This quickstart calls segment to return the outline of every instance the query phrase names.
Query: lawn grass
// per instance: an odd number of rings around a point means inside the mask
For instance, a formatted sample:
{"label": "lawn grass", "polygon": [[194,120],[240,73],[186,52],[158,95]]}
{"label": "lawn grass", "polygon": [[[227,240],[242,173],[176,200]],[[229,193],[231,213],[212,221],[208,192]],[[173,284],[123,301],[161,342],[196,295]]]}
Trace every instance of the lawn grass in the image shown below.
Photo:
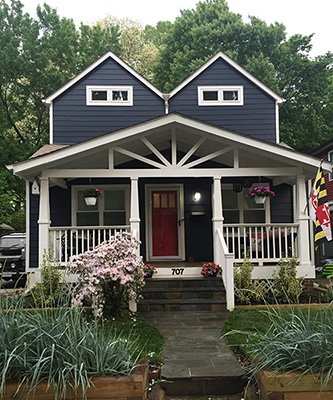
{"label": "lawn grass", "polygon": [[145,320],[139,316],[135,315],[125,315],[116,318],[112,318],[104,322],[104,328],[119,335],[125,340],[135,340],[138,349],[142,352],[139,358],[146,358],[151,362],[158,362],[162,361],[162,352],[164,341],[164,337],[158,329],[152,326]]}

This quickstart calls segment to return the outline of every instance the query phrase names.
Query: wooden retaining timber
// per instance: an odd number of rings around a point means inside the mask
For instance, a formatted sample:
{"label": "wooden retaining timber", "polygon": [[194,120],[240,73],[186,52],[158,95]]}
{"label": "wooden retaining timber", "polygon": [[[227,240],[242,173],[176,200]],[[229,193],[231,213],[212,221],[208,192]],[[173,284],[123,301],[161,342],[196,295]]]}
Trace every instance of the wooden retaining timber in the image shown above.
{"label": "wooden retaining timber", "polygon": [[[92,379],[92,384],[87,391],[87,400],[147,400],[148,376],[149,367],[148,360],[140,360],[134,370],[132,375],[128,376],[102,377],[97,377]],[[48,387],[47,383],[40,383],[35,391],[29,394],[24,383],[17,393],[18,383],[8,383],[6,387],[2,400],[9,400],[14,398],[17,400],[54,400],[54,390],[52,386]],[[66,390],[66,400],[83,400],[82,391],[75,392],[70,386]]]}
{"label": "wooden retaining timber", "polygon": [[300,376],[300,373],[294,372],[290,372],[283,374],[276,374],[270,371],[263,370],[256,374],[259,387],[260,388],[261,400],[333,400],[333,379],[330,380],[327,385],[324,386],[319,376],[308,374]]}

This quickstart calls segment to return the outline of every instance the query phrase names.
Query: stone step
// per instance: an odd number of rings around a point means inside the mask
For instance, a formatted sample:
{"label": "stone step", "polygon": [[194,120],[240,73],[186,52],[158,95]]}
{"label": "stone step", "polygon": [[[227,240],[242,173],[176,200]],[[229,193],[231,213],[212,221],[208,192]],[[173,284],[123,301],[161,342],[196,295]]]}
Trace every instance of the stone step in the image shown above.
{"label": "stone step", "polygon": [[148,312],[157,311],[161,312],[178,311],[226,311],[226,304],[224,300],[214,299],[179,299],[175,300],[141,300],[138,304],[138,312]]}
{"label": "stone step", "polygon": [[214,299],[225,300],[225,291],[220,288],[185,288],[181,289],[175,288],[171,288],[163,289],[163,291],[159,288],[151,288],[143,290],[142,295],[144,300],[170,300],[201,299]]}
{"label": "stone step", "polygon": [[218,277],[216,278],[207,278],[199,277],[197,278],[188,279],[178,278],[150,278],[146,279],[145,289],[152,288],[159,288],[163,289],[172,288],[211,288],[215,287],[218,288],[222,288],[223,284],[222,279]]}

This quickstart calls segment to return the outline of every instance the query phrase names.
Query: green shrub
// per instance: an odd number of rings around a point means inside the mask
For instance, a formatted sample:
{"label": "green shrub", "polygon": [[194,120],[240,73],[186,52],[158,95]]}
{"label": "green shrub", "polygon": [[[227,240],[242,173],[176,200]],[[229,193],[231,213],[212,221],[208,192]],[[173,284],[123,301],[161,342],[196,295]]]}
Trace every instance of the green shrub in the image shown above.
{"label": "green shrub", "polygon": [[244,259],[244,262],[235,266],[234,271],[234,275],[235,295],[239,302],[243,304],[250,304],[254,302],[256,303],[260,300],[263,295],[264,289],[264,285],[260,281],[252,279],[252,272],[254,268],[247,255]]}
{"label": "green shrub", "polygon": [[303,277],[299,278],[296,277],[297,271],[297,258],[295,257],[285,259],[281,259],[278,263],[277,270],[273,274],[273,293],[278,301],[283,303],[288,302],[298,302],[299,298],[303,291],[303,283],[304,279]]}
{"label": "green shrub", "polygon": [[63,278],[59,261],[53,258],[50,248],[49,250],[44,250],[43,259],[43,263],[41,267],[41,282],[36,284],[29,293],[28,298],[28,302],[35,307],[53,307],[57,306],[64,301],[68,304],[69,300],[69,296],[65,296],[63,295],[69,287],[63,280]]}

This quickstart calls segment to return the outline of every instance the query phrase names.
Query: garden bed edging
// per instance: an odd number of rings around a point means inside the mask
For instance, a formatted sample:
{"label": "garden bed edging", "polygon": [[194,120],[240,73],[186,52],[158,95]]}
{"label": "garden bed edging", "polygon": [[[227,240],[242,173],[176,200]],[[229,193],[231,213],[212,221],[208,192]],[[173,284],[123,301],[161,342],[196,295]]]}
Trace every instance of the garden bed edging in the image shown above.
{"label": "garden bed edging", "polygon": [[[97,377],[92,379],[92,385],[87,389],[86,400],[147,400],[147,394],[149,365],[148,360],[139,360],[131,376],[109,376]],[[3,400],[9,400],[14,398],[17,400],[54,400],[54,391],[52,386],[48,387],[47,382],[38,384],[36,391],[29,395],[26,387],[24,384],[17,393],[18,383],[10,383],[6,384],[5,392],[1,398]],[[83,400],[82,391],[75,392],[69,385],[66,391],[66,400]]]}
{"label": "garden bed edging", "polygon": [[333,400],[333,379],[330,380],[327,385],[323,386],[320,377],[312,374],[305,374],[300,377],[301,373],[295,372],[290,372],[282,374],[277,374],[271,371],[261,370],[256,375],[257,380],[260,390],[261,400]]}

